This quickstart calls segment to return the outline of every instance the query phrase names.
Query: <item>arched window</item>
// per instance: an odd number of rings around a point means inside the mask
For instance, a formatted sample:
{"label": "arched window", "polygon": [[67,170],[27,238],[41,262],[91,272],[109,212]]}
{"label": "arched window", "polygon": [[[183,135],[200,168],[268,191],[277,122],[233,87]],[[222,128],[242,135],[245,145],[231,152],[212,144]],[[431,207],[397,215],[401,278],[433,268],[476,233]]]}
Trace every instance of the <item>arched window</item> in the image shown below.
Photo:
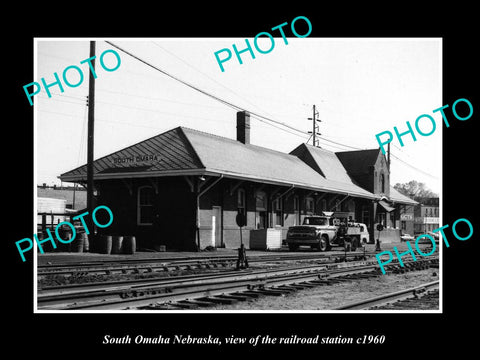
{"label": "arched window", "polygon": [[255,224],[256,229],[263,229],[267,228],[267,197],[265,193],[261,191],[257,191],[255,194],[255,202],[256,206],[255,219]]}
{"label": "arched window", "polygon": [[310,215],[314,213],[314,199],[311,197],[306,197],[305,200],[305,212]]}
{"label": "arched window", "polygon": [[347,203],[347,209],[346,209],[348,212],[355,213],[355,203],[353,199],[350,199]]}
{"label": "arched window", "polygon": [[283,202],[281,198],[278,198],[274,200],[272,204],[272,211],[274,212],[275,226],[283,226]]}
{"label": "arched window", "polygon": [[[238,213],[245,215],[246,215],[246,198],[245,191],[243,188],[239,188],[237,191],[237,209]],[[245,219],[246,221],[246,216]]]}
{"label": "arched window", "polygon": [[322,199],[321,202],[321,209],[322,213],[323,211],[327,211],[327,201],[326,199]]}
{"label": "arched window", "polygon": [[341,204],[339,199],[336,199],[335,201],[335,205],[334,210],[337,211],[341,211]]}
{"label": "arched window", "polygon": [[237,191],[237,208],[240,209],[245,210],[245,190],[241,188],[240,187]]}
{"label": "arched window", "polygon": [[258,191],[255,196],[256,200],[256,210],[266,211],[267,209],[267,198],[265,193],[261,191]]}
{"label": "arched window", "polygon": [[295,226],[300,224],[300,202],[298,194],[293,197],[293,204],[294,216],[294,220],[293,225]]}
{"label": "arched window", "polygon": [[154,189],[150,186],[143,186],[138,188],[137,207],[137,221],[138,225],[153,225],[153,218],[154,196]]}
{"label": "arched window", "polygon": [[380,175],[381,187],[381,192],[384,193],[385,193],[385,176],[383,173]]}

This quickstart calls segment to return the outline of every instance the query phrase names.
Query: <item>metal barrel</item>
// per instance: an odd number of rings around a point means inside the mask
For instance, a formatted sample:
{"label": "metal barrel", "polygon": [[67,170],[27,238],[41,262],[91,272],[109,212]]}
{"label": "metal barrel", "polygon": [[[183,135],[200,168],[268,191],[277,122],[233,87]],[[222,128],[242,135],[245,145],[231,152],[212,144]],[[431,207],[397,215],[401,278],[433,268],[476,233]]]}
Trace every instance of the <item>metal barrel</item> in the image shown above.
{"label": "metal barrel", "polygon": [[76,236],[80,236],[80,234],[83,238],[83,252],[88,252],[90,251],[89,240],[88,235],[84,232],[81,233]]}
{"label": "metal barrel", "polygon": [[84,250],[84,246],[85,240],[88,242],[87,234],[84,232],[78,232],[76,235],[76,237],[71,244],[70,248],[71,252],[78,253],[82,253]]}
{"label": "metal barrel", "polygon": [[121,254],[122,252],[122,250],[123,236],[115,235],[113,236],[112,237],[112,241],[111,254]]}
{"label": "metal barrel", "polygon": [[97,246],[97,252],[103,254],[110,254],[112,249],[112,236],[110,235],[101,235],[98,237]]}
{"label": "metal barrel", "polygon": [[134,254],[136,250],[136,241],[135,236],[127,235],[129,236],[124,236],[123,241],[122,252],[125,254]]}

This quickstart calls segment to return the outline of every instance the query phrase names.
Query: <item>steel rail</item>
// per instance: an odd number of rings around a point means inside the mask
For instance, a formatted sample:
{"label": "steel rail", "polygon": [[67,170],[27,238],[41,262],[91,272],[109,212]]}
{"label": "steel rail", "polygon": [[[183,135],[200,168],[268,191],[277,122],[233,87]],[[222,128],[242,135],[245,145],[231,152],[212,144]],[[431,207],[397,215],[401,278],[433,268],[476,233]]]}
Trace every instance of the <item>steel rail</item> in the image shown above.
{"label": "steel rail", "polygon": [[[153,260],[155,259],[136,259],[110,260],[106,262],[91,262],[76,264],[41,265],[37,267],[37,278],[44,278],[48,276],[61,275],[87,274],[92,275],[96,275],[105,274],[109,275],[116,274],[123,274],[129,272],[137,273],[143,270],[143,272],[151,272],[159,270],[168,270],[172,269],[187,270],[194,268],[218,268],[219,266],[226,267],[227,262],[233,263],[237,260],[237,256],[214,256],[216,257],[187,258]],[[249,257],[249,263],[298,260],[326,260],[344,256],[344,254],[304,254],[298,255],[286,254],[284,255],[277,254],[273,255],[258,255]],[[364,253],[347,253],[347,257],[360,257]],[[376,253],[367,252],[366,256],[372,255]]]}
{"label": "steel rail", "polygon": [[402,300],[408,298],[415,297],[428,293],[429,290],[438,289],[439,285],[439,281],[434,281],[432,282],[426,283],[412,288],[378,296],[344,305],[335,309],[336,310],[346,310],[367,309],[376,306],[394,302]]}
{"label": "steel rail", "polygon": [[[189,277],[189,278],[176,277],[160,280],[156,279],[145,281],[144,279],[127,283],[106,285],[99,284],[94,287],[72,290],[61,288],[57,291],[40,291],[37,300],[37,305],[40,310],[85,309],[123,309],[127,307],[135,307],[148,306],[154,301],[160,301],[164,302],[185,300],[208,296],[223,295],[240,291],[244,292],[259,287],[264,288],[315,280],[323,282],[327,280],[351,274],[356,275],[367,272],[379,274],[378,265],[374,262],[363,261],[356,263],[343,263],[290,267],[279,269],[267,269],[229,274],[219,274]],[[436,257],[428,260],[405,262],[405,270],[424,266],[437,260]],[[386,266],[393,271],[399,267],[396,263]]]}
{"label": "steel rail", "polygon": [[45,286],[39,287],[38,295],[53,294],[60,291],[62,294],[89,291],[108,288],[125,286],[126,287],[132,287],[172,284],[180,284],[193,281],[204,278],[213,279],[243,276],[250,274],[256,275],[269,274],[273,275],[287,273],[303,271],[314,271],[331,270],[339,268],[354,267],[364,265],[377,264],[372,260],[362,260],[362,261],[334,263],[326,263],[311,265],[300,265],[269,269],[245,269],[240,273],[236,270],[223,271],[219,272],[198,274],[182,275],[160,278],[156,277],[150,278],[117,280],[67,284],[61,285]]}
{"label": "steel rail", "polygon": [[262,276],[273,276],[293,273],[332,270],[350,267],[356,267],[366,265],[373,265],[373,262],[363,261],[359,262],[355,262],[331,264],[293,266],[271,269],[245,269],[240,272],[236,270],[212,273],[176,276],[165,278],[134,279],[77,284],[61,285],[43,288],[38,290],[39,299],[43,299],[49,296],[68,296],[68,294],[84,293],[111,288],[138,288],[148,286],[156,286],[176,284],[183,285],[197,282],[214,281],[220,279],[225,279],[248,278]]}
{"label": "steel rail", "polygon": [[333,277],[348,274],[356,274],[369,271],[375,271],[379,268],[374,264],[363,264],[354,266],[343,266],[333,269],[323,266],[312,266],[269,270],[253,271],[246,273],[222,275],[220,274],[193,279],[170,279],[154,282],[137,281],[131,284],[84,290],[71,291],[45,292],[39,293],[37,299],[39,309],[73,309],[98,307],[103,308],[116,304],[134,303],[138,306],[139,299],[128,299],[130,295],[134,297],[141,296],[142,303],[147,299],[149,303],[153,299],[170,299],[180,297],[185,300],[185,296],[204,295],[212,293],[238,291],[238,287],[246,290],[259,285],[289,284],[298,281],[305,281],[329,276]]}

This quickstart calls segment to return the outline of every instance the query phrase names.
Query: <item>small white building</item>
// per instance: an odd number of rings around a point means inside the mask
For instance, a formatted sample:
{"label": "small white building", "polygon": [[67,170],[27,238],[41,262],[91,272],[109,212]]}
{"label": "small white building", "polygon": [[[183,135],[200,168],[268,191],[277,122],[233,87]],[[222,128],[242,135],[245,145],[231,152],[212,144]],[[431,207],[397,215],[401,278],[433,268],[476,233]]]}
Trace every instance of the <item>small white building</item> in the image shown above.
{"label": "small white building", "polygon": [[37,227],[41,226],[43,222],[42,218],[45,217],[45,225],[50,226],[54,224],[68,220],[66,216],[56,215],[54,214],[62,214],[66,213],[66,199],[60,199],[41,197],[37,197]]}

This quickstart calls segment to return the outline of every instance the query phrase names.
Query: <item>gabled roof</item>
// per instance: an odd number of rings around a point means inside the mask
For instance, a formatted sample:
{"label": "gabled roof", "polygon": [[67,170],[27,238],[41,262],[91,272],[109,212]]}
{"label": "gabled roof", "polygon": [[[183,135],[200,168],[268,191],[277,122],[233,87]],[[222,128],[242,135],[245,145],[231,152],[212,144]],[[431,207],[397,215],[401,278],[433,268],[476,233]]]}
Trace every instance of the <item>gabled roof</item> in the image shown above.
{"label": "gabled roof", "polygon": [[393,187],[391,185],[390,190],[390,199],[391,201],[405,204],[414,205],[418,204],[418,202],[406,196],[399,192]]}
{"label": "gabled roof", "polygon": [[[298,156],[310,166],[319,172],[326,178],[330,180],[348,183],[353,183],[346,170],[338,158],[335,153],[321,148],[306,144],[301,144],[290,153]],[[313,161],[313,164],[309,161]]]}
{"label": "gabled roof", "polygon": [[[372,149],[338,152],[335,153],[338,158],[347,172],[353,176],[358,175],[363,175],[368,174],[370,166],[374,166],[379,156],[383,156],[379,148],[377,149]],[[414,205],[419,203],[402,194],[390,186],[390,193],[389,200],[398,203]]]}
{"label": "gabled roof", "polygon": [[353,194],[370,193],[356,184],[350,177],[335,153],[315,146],[304,144],[302,144],[289,153],[297,156],[332,184],[335,184],[335,186]]}
{"label": "gabled roof", "polygon": [[337,156],[346,170],[352,175],[365,174],[369,172],[369,166],[373,166],[376,162],[380,153],[380,149],[369,149],[365,150],[360,150],[340,152],[336,152]]}
{"label": "gabled roof", "polygon": [[[182,129],[178,127],[103,157],[94,161],[94,179],[100,179],[126,177],[133,177],[150,176],[161,173],[166,174],[184,173],[191,171],[200,169],[204,167],[197,155],[186,139]],[[61,181],[86,181],[87,165],[84,165],[60,175]]]}
{"label": "gabled roof", "polygon": [[182,128],[199,158],[208,171],[240,178],[244,178],[262,180],[269,182],[300,185],[308,187],[326,187],[329,183],[320,177],[302,161],[298,158],[285,153],[250,144],[244,144],[238,141],[190,129],[186,128]]}
{"label": "gabled roof", "polygon": [[[292,186],[322,191],[348,194],[373,199],[377,196],[355,185],[348,178],[332,175],[335,171],[328,169],[329,177],[324,177],[296,156],[250,144],[244,144],[238,141],[183,127],[178,127],[94,161],[94,179],[124,178],[187,175],[214,175],[288,186]],[[60,180],[65,181],[86,181],[86,165],[60,175]],[[331,161],[330,155],[323,154],[322,156]]]}
{"label": "gabled roof", "polygon": [[[305,144],[301,144],[289,154],[250,144],[244,144],[235,140],[183,127],[178,127],[98,159],[94,161],[94,179],[132,178],[193,175],[214,175],[288,186],[292,186],[327,192],[340,193],[372,199],[380,199],[377,195],[373,194],[357,185],[349,175],[350,170],[360,173],[368,170],[368,165],[374,165],[379,155],[379,149],[334,153],[327,150]],[[63,174],[58,178],[66,182],[86,182],[88,166],[84,165]],[[390,187],[390,201],[414,205],[418,203]]]}

